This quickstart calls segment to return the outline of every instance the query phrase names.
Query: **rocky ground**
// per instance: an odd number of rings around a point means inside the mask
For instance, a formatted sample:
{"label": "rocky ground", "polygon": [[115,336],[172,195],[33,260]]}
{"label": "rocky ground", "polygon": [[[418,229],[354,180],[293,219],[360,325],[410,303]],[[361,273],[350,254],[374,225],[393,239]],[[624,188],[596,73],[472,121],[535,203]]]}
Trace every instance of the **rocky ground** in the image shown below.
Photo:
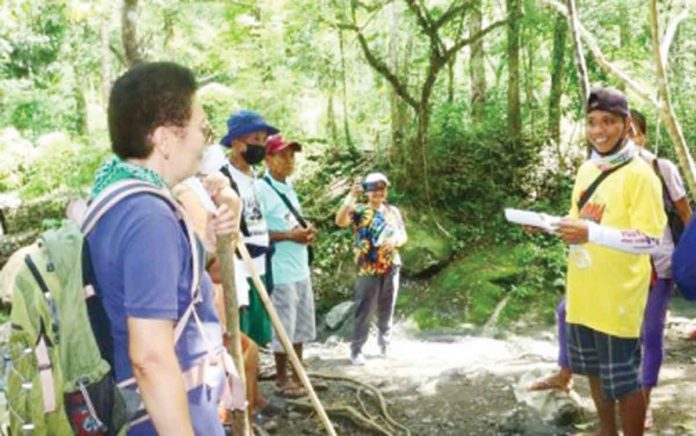
{"label": "rocky ground", "polygon": [[[379,387],[388,402],[390,413],[414,435],[572,435],[593,434],[594,419],[586,380],[578,378],[571,396],[557,393],[530,393],[525,390],[530,381],[555,369],[555,336],[552,328],[514,332],[491,331],[459,336],[417,334],[406,320],[397,325],[393,346],[388,358],[377,357],[377,344],[369,341],[366,351],[369,363],[362,368],[349,365],[347,342],[333,338],[309,348],[306,359],[311,371],[349,376]],[[648,435],[679,435],[696,434],[696,411],[693,406],[696,395],[696,372],[692,370],[696,359],[696,344],[683,339],[696,325],[696,306],[675,299],[670,315],[667,336],[667,353],[660,384],[653,394],[654,427]],[[291,406],[275,418],[275,434],[292,435],[321,433],[318,421]],[[354,392],[329,382],[329,388],[319,393],[325,405],[350,404],[360,407]],[[339,434],[377,434],[372,431],[363,430],[343,419],[336,419]],[[273,397],[272,382],[264,382],[264,390]]]}

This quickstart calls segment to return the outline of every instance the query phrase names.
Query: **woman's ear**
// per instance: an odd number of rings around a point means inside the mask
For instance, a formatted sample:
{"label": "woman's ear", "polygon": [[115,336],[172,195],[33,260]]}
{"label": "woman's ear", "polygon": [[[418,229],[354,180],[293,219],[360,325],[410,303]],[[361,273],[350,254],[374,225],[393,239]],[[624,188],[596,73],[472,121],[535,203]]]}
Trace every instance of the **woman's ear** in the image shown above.
{"label": "woman's ear", "polygon": [[165,159],[169,159],[172,151],[171,149],[172,145],[172,132],[167,127],[163,126],[159,126],[150,133],[149,138],[153,148],[153,152],[156,152],[163,156]]}

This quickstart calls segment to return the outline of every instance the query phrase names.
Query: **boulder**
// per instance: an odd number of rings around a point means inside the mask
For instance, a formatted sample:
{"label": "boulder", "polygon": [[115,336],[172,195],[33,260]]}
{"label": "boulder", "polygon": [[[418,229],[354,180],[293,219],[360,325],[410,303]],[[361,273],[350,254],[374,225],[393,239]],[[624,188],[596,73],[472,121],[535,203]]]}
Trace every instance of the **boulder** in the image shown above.
{"label": "boulder", "polygon": [[324,322],[327,328],[331,330],[336,330],[352,315],[353,311],[354,303],[351,301],[345,301],[335,306],[325,315]]}
{"label": "boulder", "polygon": [[405,217],[408,236],[408,242],[400,251],[402,259],[404,275],[411,277],[422,277],[430,275],[438,271],[448,264],[454,255],[454,250],[449,240],[437,227],[430,217],[410,218],[408,213],[404,213]]}
{"label": "boulder", "polygon": [[549,374],[539,369],[534,369],[522,375],[514,389],[514,394],[517,401],[535,412],[545,422],[553,423],[558,426],[569,427],[585,421],[592,416],[593,407],[590,399],[582,399],[573,389],[568,394],[553,390],[529,392],[529,387],[532,383]]}
{"label": "boulder", "polygon": [[0,209],[0,213],[3,217],[4,223],[4,231],[5,235],[18,234],[29,231],[38,231],[42,229],[44,221],[49,220],[61,220],[65,215],[65,211],[68,203],[71,199],[83,196],[81,192],[61,192],[11,205]]}
{"label": "boulder", "polygon": [[[34,242],[39,235],[39,231],[31,230],[20,234],[0,236],[0,270],[4,267],[10,257],[21,248]],[[2,295],[3,302],[5,297]]]}

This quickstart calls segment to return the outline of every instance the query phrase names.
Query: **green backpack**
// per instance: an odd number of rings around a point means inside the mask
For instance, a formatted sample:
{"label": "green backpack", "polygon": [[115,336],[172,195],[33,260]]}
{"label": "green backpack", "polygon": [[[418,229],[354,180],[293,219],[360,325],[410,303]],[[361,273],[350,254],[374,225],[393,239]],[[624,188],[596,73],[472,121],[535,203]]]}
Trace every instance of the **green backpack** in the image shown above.
{"label": "green backpack", "polygon": [[115,435],[126,431],[127,423],[142,407],[139,396],[135,399],[116,386],[110,364],[103,357],[104,335],[99,326],[109,325],[99,299],[94,297],[94,287],[89,284],[84,270],[91,268],[87,253],[83,253],[85,237],[103,215],[123,198],[136,193],[147,192],[162,197],[169,202],[174,201],[150,185],[131,181],[114,187],[98,197],[86,212],[82,229],[73,220],[64,220],[59,228],[44,232],[33,245],[18,252],[13,271],[10,275],[12,289],[11,331],[5,354],[6,395],[9,413],[11,434],[56,435]]}

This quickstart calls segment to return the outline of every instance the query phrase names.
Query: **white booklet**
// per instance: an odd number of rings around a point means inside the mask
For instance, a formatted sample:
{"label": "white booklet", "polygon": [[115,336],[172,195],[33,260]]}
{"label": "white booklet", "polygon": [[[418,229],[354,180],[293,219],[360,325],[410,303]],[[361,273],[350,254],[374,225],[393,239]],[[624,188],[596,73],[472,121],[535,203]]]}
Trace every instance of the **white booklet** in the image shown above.
{"label": "white booklet", "polygon": [[505,211],[505,216],[508,221],[518,224],[529,226],[537,227],[542,229],[549,233],[553,233],[557,228],[561,217],[550,215],[543,213],[525,210],[506,208]]}

